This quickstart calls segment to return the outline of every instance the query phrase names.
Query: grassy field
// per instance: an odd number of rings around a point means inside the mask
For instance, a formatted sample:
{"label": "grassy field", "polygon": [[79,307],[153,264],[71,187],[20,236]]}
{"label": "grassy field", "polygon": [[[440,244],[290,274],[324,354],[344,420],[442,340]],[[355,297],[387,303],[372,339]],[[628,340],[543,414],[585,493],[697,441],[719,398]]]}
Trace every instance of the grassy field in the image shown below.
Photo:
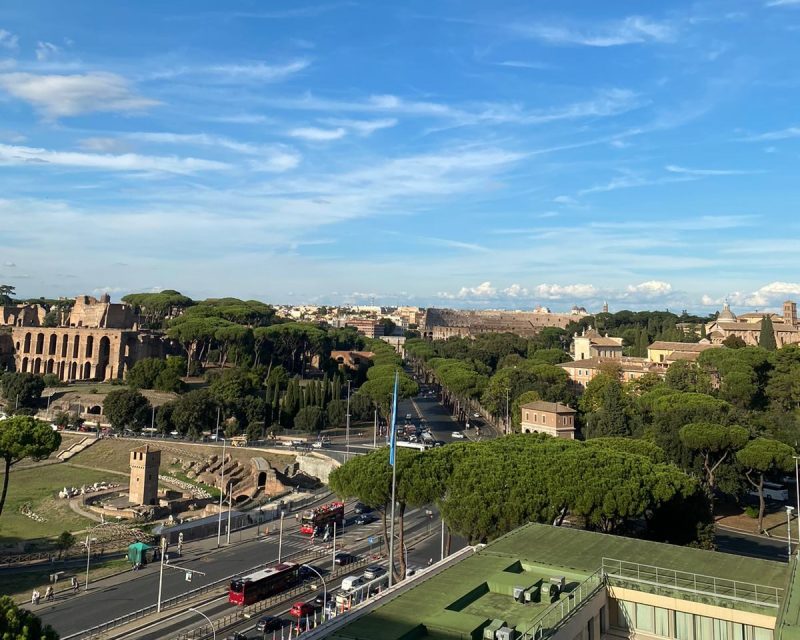
{"label": "grassy field", "polygon": [[[65,530],[76,531],[91,525],[92,521],[82,517],[71,510],[67,501],[57,498],[58,491],[67,486],[79,487],[84,484],[91,484],[98,481],[119,482],[122,478],[100,471],[73,467],[69,464],[55,464],[47,466],[16,470],[11,473],[7,499],[0,521],[0,544],[45,537],[56,536]],[[25,503],[29,503],[33,511],[47,519],[47,522],[39,523],[21,514],[20,507]]]}

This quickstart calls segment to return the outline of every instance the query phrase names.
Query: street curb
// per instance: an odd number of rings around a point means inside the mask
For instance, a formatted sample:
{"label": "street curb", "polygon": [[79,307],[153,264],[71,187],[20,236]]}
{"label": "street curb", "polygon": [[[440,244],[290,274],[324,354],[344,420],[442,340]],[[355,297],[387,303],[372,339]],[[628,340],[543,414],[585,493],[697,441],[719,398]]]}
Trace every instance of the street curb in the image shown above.
{"label": "street curb", "polygon": [[788,540],[787,536],[773,535],[769,535],[769,536],[749,530],[739,528],[726,525],[716,524],[715,527],[722,530],[734,532],[751,537],[759,539],[774,540],[787,542]]}

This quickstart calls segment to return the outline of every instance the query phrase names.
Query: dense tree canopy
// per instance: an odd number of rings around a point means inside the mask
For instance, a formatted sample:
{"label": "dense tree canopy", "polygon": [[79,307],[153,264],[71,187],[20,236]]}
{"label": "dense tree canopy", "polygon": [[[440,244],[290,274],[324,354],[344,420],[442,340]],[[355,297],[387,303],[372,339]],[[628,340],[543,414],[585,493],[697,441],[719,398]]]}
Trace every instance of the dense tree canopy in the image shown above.
{"label": "dense tree canopy", "polygon": [[18,606],[10,596],[0,596],[0,637],[4,640],[58,640],[59,636],[49,625],[45,625],[37,616],[29,611]]}
{"label": "dense tree canopy", "polygon": [[151,406],[147,399],[138,391],[134,389],[117,389],[109,393],[104,399],[104,414],[114,429],[120,430],[127,429],[138,432],[151,422]]}
{"label": "dense tree canopy", "polygon": [[22,408],[35,408],[45,387],[45,383],[42,377],[31,373],[22,373],[9,372],[2,374],[0,381],[0,386],[3,396],[6,400],[6,404],[9,409]]}
{"label": "dense tree canopy", "polygon": [[5,502],[10,476],[11,467],[26,458],[37,460],[45,458],[58,449],[61,443],[61,436],[48,425],[29,416],[14,416],[0,422],[0,456],[3,460],[4,466],[3,488],[0,497],[0,515]]}

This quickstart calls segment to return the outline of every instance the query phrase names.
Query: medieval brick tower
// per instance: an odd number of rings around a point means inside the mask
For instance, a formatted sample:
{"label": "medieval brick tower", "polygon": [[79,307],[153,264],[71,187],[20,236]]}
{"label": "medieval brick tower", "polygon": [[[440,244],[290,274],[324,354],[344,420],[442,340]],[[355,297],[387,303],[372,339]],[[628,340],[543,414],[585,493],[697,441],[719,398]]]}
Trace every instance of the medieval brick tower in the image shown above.
{"label": "medieval brick tower", "polygon": [[784,321],[789,324],[793,326],[797,326],[797,306],[795,302],[791,301],[785,301],[783,305],[783,313]]}
{"label": "medieval brick tower", "polygon": [[161,455],[161,451],[149,451],[149,445],[131,451],[130,458],[130,480],[129,499],[131,503],[142,505],[158,505],[158,475]]}

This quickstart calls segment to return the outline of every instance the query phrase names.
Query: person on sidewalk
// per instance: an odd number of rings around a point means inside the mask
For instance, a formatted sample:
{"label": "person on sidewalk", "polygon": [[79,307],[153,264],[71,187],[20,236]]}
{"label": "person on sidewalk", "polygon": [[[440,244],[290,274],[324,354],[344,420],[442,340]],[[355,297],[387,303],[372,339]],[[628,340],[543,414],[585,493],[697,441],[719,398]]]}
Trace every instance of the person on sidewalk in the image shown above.
{"label": "person on sidewalk", "polygon": [[74,575],[71,580],[71,584],[73,592],[73,593],[77,593],[79,589],[79,586],[77,578]]}
{"label": "person on sidewalk", "polygon": [[32,593],[31,602],[34,605],[38,604],[40,596],[39,592],[35,589],[34,589]]}
{"label": "person on sidewalk", "polygon": [[45,601],[50,601],[54,600],[54,591],[52,586],[48,586],[46,590],[45,597]]}

